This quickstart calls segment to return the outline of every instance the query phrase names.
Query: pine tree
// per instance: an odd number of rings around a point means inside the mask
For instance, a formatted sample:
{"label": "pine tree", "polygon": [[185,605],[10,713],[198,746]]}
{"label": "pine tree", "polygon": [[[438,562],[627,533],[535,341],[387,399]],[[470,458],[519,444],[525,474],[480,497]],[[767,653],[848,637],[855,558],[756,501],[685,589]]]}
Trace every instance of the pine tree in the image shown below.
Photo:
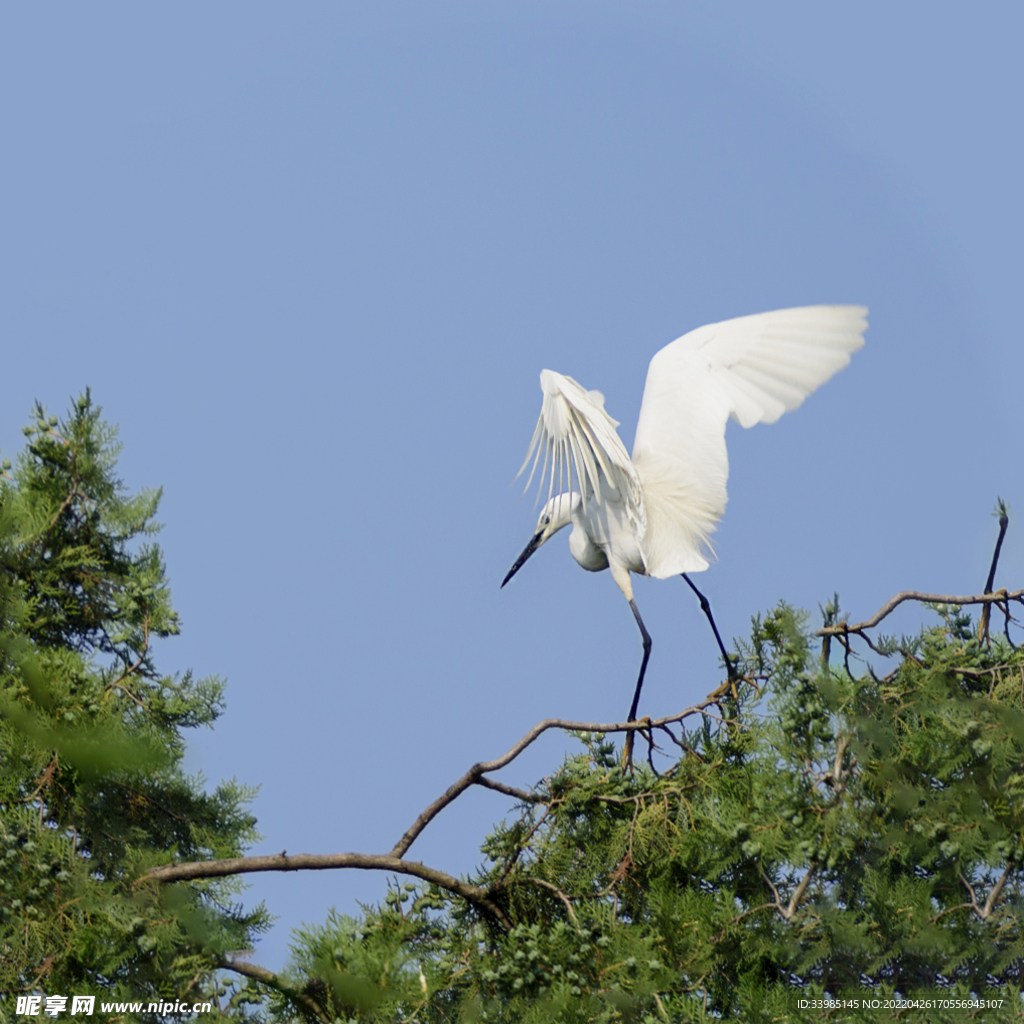
{"label": "pine tree", "polygon": [[239,880],[196,881],[163,887],[137,881],[149,866],[171,856],[184,859],[238,856],[256,837],[253,818],[244,806],[253,793],[231,782],[209,791],[181,770],[186,730],[213,723],[223,707],[223,685],[218,679],[162,674],[155,665],[153,641],[179,633],[160,549],[153,541],[159,491],[128,495],[116,476],[117,438],[85,392],[61,423],[37,405],[17,464],[5,462],[0,490],[0,981],[0,1004],[13,1020],[17,995],[96,995],[98,1001],[216,1001],[217,967],[227,951],[248,948],[267,919],[262,907],[245,913],[235,903]]}
{"label": "pine tree", "polygon": [[[223,705],[220,682],[158,673],[151,641],[178,632],[160,552],[151,541],[159,493],[125,494],[115,475],[115,438],[86,393],[61,425],[38,406],[25,451],[0,486],[0,1006],[25,993],[91,994],[126,1001],[219,999],[227,1017],[274,1021],[565,1024],[822,1021],[1024,1021],[1024,651],[1011,643],[1012,609],[1024,603],[1024,591],[993,590],[999,543],[984,593],[972,596],[908,595],[932,605],[935,623],[913,637],[881,637],[876,627],[904,594],[866,622],[849,625],[831,602],[817,631],[785,604],[756,619],[727,684],[693,707],[641,725],[647,763],[625,770],[612,737],[636,725],[544,722],[501,759],[474,766],[423,813],[389,853],[241,857],[255,833],[244,790],[230,783],[208,793],[180,770],[185,730],[213,722]],[[380,905],[297,931],[291,968],[279,975],[237,957],[267,920],[261,907],[246,914],[232,902],[246,871],[354,868],[399,874]],[[482,843],[483,863],[471,878],[458,879],[406,856],[439,811],[476,784],[515,798],[516,808]],[[530,791],[491,778],[549,727],[575,731],[581,749]],[[992,636],[992,614],[1003,614],[1003,634]],[[977,624],[963,609],[982,608]]]}
{"label": "pine tree", "polygon": [[[497,916],[439,886],[404,883],[357,919],[337,917],[297,933],[290,984],[315,998],[321,1012],[300,1011],[278,995],[277,1019],[446,1022],[466,1019],[508,1022],[857,1021],[906,1019],[1024,1021],[1020,990],[1024,958],[1024,653],[1003,636],[992,641],[959,606],[935,605],[937,623],[912,638],[872,638],[870,629],[842,624],[831,604],[822,637],[813,637],[803,617],[783,605],[753,624],[751,640],[737,653],[744,684],[646,732],[662,748],[637,772],[624,771],[606,734],[580,735],[584,750],[532,791],[520,793],[519,812],[485,839],[485,864],[470,881],[501,911]],[[857,658],[854,643],[872,647],[872,661]]]}

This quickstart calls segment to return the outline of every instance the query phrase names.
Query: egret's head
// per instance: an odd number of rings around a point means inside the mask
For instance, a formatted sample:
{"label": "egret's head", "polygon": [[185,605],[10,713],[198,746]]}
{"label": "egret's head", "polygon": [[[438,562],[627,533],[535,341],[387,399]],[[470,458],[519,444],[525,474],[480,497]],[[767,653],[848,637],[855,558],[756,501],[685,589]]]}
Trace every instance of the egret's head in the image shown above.
{"label": "egret's head", "polygon": [[553,497],[547,502],[541,511],[535,531],[530,541],[507,574],[500,587],[505,586],[536,550],[561,529],[571,522],[572,511],[580,503],[580,496],[574,492],[567,492]]}
{"label": "egret's head", "polygon": [[543,543],[564,527],[570,524],[573,510],[580,504],[580,496],[575,492],[567,492],[552,497],[544,506],[538,519],[535,535],[542,535],[540,543]]}

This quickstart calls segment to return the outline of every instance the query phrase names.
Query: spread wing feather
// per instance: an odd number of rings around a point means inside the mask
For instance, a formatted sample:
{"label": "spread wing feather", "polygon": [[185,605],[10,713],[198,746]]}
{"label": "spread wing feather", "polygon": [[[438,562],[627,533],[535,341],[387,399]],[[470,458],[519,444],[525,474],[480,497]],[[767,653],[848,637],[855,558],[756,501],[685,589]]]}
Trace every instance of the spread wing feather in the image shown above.
{"label": "spread wing feather", "polygon": [[598,495],[604,500],[613,491],[622,503],[639,539],[646,529],[646,510],[640,480],[616,431],[618,424],[604,409],[602,395],[595,391],[588,391],[572,378],[545,369],[539,376],[544,397],[538,422],[520,474],[533,462],[526,488],[530,486],[539,465],[538,496],[547,488],[547,498],[575,487],[580,493],[584,506]]}
{"label": "spread wing feather", "polygon": [[728,466],[724,435],[730,416],[744,427],[776,421],[784,412],[796,409],[811,392],[848,364],[851,354],[863,345],[867,309],[857,306],[811,306],[758,314],[700,327],[659,350],[650,363],[636,434],[632,460],[645,497],[649,525],[641,546],[649,575],[661,577],[708,567],[702,551],[726,507]]}

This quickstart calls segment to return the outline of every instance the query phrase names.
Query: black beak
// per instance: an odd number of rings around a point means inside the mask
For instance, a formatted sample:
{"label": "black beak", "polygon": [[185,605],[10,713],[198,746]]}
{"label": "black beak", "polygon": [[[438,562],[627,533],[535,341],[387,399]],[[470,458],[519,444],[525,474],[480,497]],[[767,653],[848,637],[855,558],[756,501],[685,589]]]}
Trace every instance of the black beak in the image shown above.
{"label": "black beak", "polygon": [[542,533],[538,532],[533,536],[528,544],[509,571],[501,584],[502,589],[525,563],[541,544]]}

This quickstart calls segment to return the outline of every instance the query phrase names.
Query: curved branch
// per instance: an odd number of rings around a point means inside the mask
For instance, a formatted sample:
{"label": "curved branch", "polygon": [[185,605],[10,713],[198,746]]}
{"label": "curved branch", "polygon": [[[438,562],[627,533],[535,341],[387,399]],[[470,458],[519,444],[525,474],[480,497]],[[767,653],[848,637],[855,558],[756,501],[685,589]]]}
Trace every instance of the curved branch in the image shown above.
{"label": "curved branch", "polygon": [[819,637],[840,636],[858,632],[876,626],[902,603],[909,600],[926,603],[956,605],[982,604],[989,605],[995,603],[1014,601],[1024,603],[1024,589],[1011,592],[1004,590],[993,593],[966,596],[933,594],[914,591],[905,591],[898,594],[891,599],[868,620],[854,625],[842,623],[818,629],[815,635]]}
{"label": "curved branch", "polygon": [[983,906],[979,906],[975,889],[962,874],[958,873],[959,879],[970,895],[970,901],[949,908],[930,920],[935,921],[946,915],[962,909],[971,909],[980,921],[987,922],[993,911],[1005,885],[1013,870],[1013,864],[1008,864],[992,888]]}
{"label": "curved branch", "polygon": [[163,865],[150,870],[135,883],[150,880],[168,882],[270,871],[324,870],[346,868],[389,871],[420,878],[465,899],[491,915],[505,927],[510,927],[510,923],[501,908],[495,905],[484,890],[420,863],[389,855],[346,853],[319,855],[307,854],[289,855],[283,853],[278,855],[234,858]]}
{"label": "curved branch", "polygon": [[135,884],[150,880],[163,883],[194,879],[270,871],[326,870],[347,868],[388,871],[419,878],[462,898],[485,912],[507,930],[511,928],[511,922],[487,891],[418,862],[404,859],[404,855],[418,836],[438,813],[472,785],[480,784],[520,799],[532,798],[532,794],[483,779],[486,773],[498,770],[509,764],[545,732],[551,729],[593,733],[629,732],[668,725],[704,711],[718,701],[711,697],[677,714],[653,721],[613,723],[597,723],[550,719],[538,723],[503,756],[494,760],[475,764],[420,815],[388,855],[354,853],[279,855],[232,858],[162,865],[152,868],[138,879]]}
{"label": "curved branch", "polygon": [[765,909],[775,909],[786,922],[790,921],[797,911],[808,886],[818,867],[818,862],[812,860],[807,871],[792,894],[789,903],[784,906],[778,889],[768,875],[762,870],[762,877],[772,891],[774,898],[773,902],[761,905],[745,912],[733,919],[733,923],[753,914]]}
{"label": "curved branch", "polygon": [[225,958],[220,961],[220,967],[253,979],[277,990],[300,1006],[318,1020],[328,1024],[330,1018],[322,1007],[306,993],[288,986],[273,972],[248,962]]}
{"label": "curved branch", "polygon": [[677,714],[659,719],[616,723],[581,722],[558,719],[547,719],[537,724],[526,734],[503,756],[488,762],[480,762],[474,765],[439,797],[423,811],[392,849],[391,856],[402,857],[434,817],[473,784],[482,784],[497,787],[480,781],[486,773],[496,771],[508,765],[544,733],[552,728],[567,731],[600,733],[633,732],[678,722],[694,714],[701,713],[718,700],[710,698]]}
{"label": "curved branch", "polygon": [[564,906],[569,917],[573,924],[578,928],[579,924],[578,919],[572,906],[571,900],[569,896],[555,885],[539,878],[527,876],[524,876],[511,880],[517,883],[522,883],[531,884],[544,889],[554,894]]}
{"label": "curved branch", "polygon": [[161,865],[153,868],[137,879],[135,884],[150,880],[163,883],[194,879],[270,871],[326,870],[348,868],[388,871],[419,878],[464,899],[486,913],[507,930],[511,928],[511,921],[487,891],[417,862],[404,859],[404,855],[418,836],[438,813],[472,785],[479,784],[521,799],[532,797],[525,792],[483,779],[486,773],[498,770],[509,764],[545,732],[551,729],[592,733],[633,732],[639,730],[665,726],[706,711],[718,699],[710,697],[677,714],[655,720],[646,719],[642,722],[598,723],[550,719],[538,723],[505,754],[494,760],[475,764],[420,815],[388,855],[354,853],[279,855],[232,858]]}

